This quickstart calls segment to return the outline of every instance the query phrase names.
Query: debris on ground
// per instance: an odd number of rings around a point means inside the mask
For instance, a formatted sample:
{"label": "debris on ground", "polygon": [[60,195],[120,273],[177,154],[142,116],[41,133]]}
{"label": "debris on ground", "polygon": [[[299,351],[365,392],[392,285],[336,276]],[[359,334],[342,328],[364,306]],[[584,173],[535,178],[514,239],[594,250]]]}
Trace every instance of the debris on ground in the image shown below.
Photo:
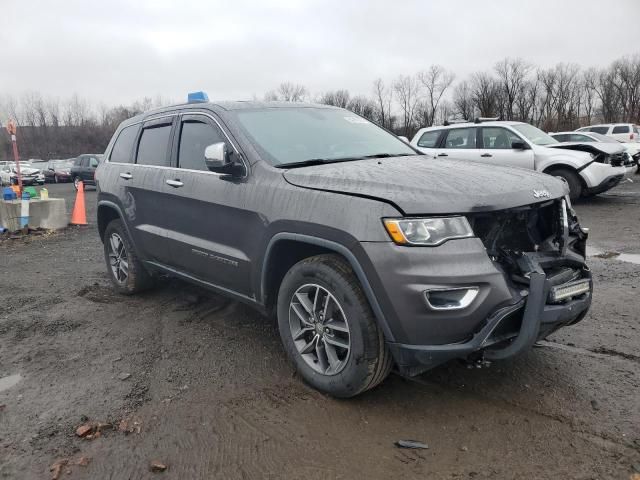
{"label": "debris on ground", "polygon": [[6,405],[4,404],[0,404],[0,412],[2,412],[6,407]]}
{"label": "debris on ground", "polygon": [[123,419],[119,422],[117,430],[122,433],[126,435],[133,433],[139,434],[141,431],[141,422],[127,419]]}
{"label": "debris on ground", "polygon": [[121,381],[124,381],[130,378],[132,374],[123,372],[124,373],[119,374],[118,377]]}
{"label": "debris on ground", "polygon": [[76,459],[63,458],[57,461],[51,465],[49,471],[52,473],[51,480],[58,480],[61,476],[64,469],[64,473],[69,474],[71,473],[71,466],[81,466],[86,467],[90,463],[91,459],[90,457],[83,456]]}
{"label": "debris on ground", "polygon": [[469,451],[468,450],[468,447],[463,445],[463,446],[460,447],[460,451],[465,452]]}
{"label": "debris on ground", "polygon": [[400,448],[415,449],[427,449],[429,448],[427,444],[418,441],[410,440],[400,440],[395,442],[396,447]]}
{"label": "debris on ground", "polygon": [[611,251],[604,251],[606,252],[599,253],[595,255],[593,255],[594,257],[599,258],[605,259],[614,258],[620,255],[620,253],[619,252]]}
{"label": "debris on ground", "polygon": [[155,473],[159,473],[163,472],[167,470],[167,466],[166,464],[156,460],[154,460],[150,462],[150,471]]}
{"label": "debris on ground", "polygon": [[89,422],[84,424],[77,427],[75,431],[76,436],[89,440],[91,440],[100,437],[103,431],[107,429],[111,429],[113,427],[111,423],[95,422]]}

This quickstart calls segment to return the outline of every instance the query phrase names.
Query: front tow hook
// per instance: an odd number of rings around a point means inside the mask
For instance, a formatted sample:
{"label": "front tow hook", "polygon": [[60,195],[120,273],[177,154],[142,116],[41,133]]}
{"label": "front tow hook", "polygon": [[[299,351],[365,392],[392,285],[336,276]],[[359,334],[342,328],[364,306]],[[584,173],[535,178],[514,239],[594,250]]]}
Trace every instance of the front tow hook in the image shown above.
{"label": "front tow hook", "polygon": [[532,272],[530,275],[529,293],[524,310],[520,332],[511,342],[508,346],[500,349],[487,349],[484,353],[484,358],[491,361],[496,360],[502,360],[519,354],[531,348],[536,341],[539,333],[541,320],[548,293],[548,288],[546,280],[546,275],[538,272]]}

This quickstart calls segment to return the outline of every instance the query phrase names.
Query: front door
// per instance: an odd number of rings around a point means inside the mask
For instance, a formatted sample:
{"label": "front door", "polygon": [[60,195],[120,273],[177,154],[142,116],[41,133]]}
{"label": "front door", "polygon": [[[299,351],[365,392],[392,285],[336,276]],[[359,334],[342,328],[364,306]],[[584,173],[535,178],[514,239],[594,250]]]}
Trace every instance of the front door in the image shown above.
{"label": "front door", "polygon": [[169,249],[166,264],[179,271],[210,283],[218,287],[247,296],[251,295],[250,280],[250,259],[259,240],[252,234],[261,223],[257,213],[245,209],[245,200],[249,186],[246,178],[239,178],[209,171],[204,164],[204,151],[207,146],[215,143],[226,142],[229,150],[234,150],[234,146],[217,121],[209,114],[185,114],[180,119],[173,151],[172,168],[165,171],[164,182],[163,225],[167,233]]}
{"label": "front door", "polygon": [[515,149],[511,147],[514,142],[529,144],[509,129],[501,127],[481,127],[479,142],[481,147],[478,151],[479,154],[476,160],[498,165],[524,168],[533,170],[535,168],[534,159],[534,154],[532,149]]}

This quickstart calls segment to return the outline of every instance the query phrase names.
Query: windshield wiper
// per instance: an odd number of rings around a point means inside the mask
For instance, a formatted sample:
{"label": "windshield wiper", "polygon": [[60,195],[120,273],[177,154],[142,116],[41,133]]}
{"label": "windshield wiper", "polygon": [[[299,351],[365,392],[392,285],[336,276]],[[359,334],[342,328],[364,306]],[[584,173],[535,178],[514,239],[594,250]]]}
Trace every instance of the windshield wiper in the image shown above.
{"label": "windshield wiper", "polygon": [[317,158],[315,159],[311,159],[295,162],[286,163],[274,165],[277,168],[292,168],[310,166],[325,164],[338,162],[343,160],[341,159],[335,159]]}
{"label": "windshield wiper", "polygon": [[383,153],[377,153],[379,154],[374,154],[362,156],[335,158],[318,158],[305,160],[297,162],[293,162],[275,165],[276,168],[291,168],[311,166],[325,164],[344,162],[351,161],[374,158],[383,158],[405,156],[413,156],[418,154],[412,153],[399,154]]}

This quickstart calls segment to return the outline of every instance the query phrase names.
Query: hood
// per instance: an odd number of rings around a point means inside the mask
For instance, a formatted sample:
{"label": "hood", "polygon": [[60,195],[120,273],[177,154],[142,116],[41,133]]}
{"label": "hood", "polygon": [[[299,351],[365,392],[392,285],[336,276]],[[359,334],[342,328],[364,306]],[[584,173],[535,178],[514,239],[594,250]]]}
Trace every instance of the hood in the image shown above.
{"label": "hood", "polygon": [[621,153],[625,151],[625,149],[622,144],[618,145],[613,143],[595,142],[562,142],[557,144],[548,145],[548,147],[553,148],[581,151],[596,154],[604,153],[610,155]]}
{"label": "hood", "polygon": [[378,159],[371,159],[298,168],[286,170],[283,175],[287,182],[300,187],[335,192],[377,199],[392,204],[405,215],[466,213],[499,210],[532,204],[563,196],[569,191],[564,182],[551,176],[519,168],[502,167],[467,161],[436,159],[426,156],[413,156]]}
{"label": "hood", "polygon": [[[41,171],[38,169],[29,167],[25,167],[21,166],[20,170],[22,175],[32,175],[37,174]],[[17,169],[13,166],[13,173],[17,173]]]}

